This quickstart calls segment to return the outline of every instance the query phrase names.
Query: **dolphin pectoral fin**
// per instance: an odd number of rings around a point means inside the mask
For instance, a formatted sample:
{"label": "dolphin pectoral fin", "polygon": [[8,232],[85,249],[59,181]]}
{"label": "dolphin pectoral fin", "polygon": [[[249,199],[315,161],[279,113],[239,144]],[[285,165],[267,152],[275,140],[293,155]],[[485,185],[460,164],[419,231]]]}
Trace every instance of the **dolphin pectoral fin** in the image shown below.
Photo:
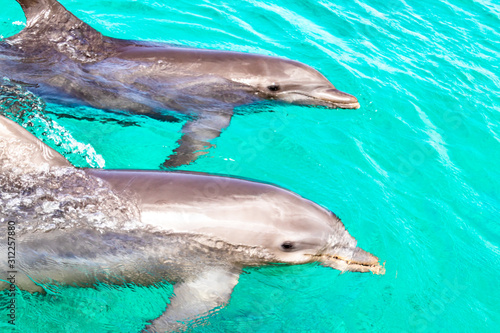
{"label": "dolphin pectoral fin", "polygon": [[175,167],[183,165],[187,165],[193,162],[199,157],[208,153],[208,149],[214,146],[209,142],[218,137],[221,133],[230,123],[233,113],[232,108],[231,111],[227,111],[207,112],[199,115],[195,120],[189,121],[182,127],[182,136],[178,142],[179,145],[162,165],[162,167],[169,168]]}
{"label": "dolphin pectoral fin", "polygon": [[174,296],[171,301],[166,310],[161,316],[152,321],[151,325],[147,326],[143,332],[166,332],[177,331],[186,329],[189,322],[195,321],[200,319],[204,316],[217,311],[221,307],[227,304],[234,288],[238,282],[241,271],[239,270],[220,268],[216,268],[204,272],[195,278],[175,285],[174,288]]}

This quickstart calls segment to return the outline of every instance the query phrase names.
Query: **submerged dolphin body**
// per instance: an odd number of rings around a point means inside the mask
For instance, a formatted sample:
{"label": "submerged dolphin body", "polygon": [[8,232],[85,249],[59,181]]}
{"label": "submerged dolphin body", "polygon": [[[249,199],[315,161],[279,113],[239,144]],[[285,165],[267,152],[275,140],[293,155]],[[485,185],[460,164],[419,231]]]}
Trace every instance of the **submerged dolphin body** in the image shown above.
{"label": "submerged dolphin body", "polygon": [[310,67],[296,61],[261,55],[170,46],[165,44],[116,39],[104,36],[74,16],[55,0],[17,0],[24,11],[27,21],[26,29],[0,43],[0,75],[25,84],[31,90],[48,101],[65,104],[82,104],[105,110],[122,111],[145,115],[159,119],[172,119],[172,113],[189,117],[182,129],[183,135],[175,152],[164,164],[169,167],[191,163],[211,146],[210,141],[220,135],[221,131],[229,125],[234,107],[267,99],[310,105],[318,105],[334,108],[359,108],[359,103],[355,97],[337,90],[322,74]]}
{"label": "submerged dolphin body", "polygon": [[97,282],[114,284],[133,283],[147,285],[166,280],[174,284],[174,297],[161,317],[153,321],[148,330],[169,330],[177,327],[178,322],[197,318],[216,307],[227,303],[243,267],[267,265],[272,263],[299,264],[315,262],[343,271],[383,273],[383,268],[376,257],[358,247],[356,241],[346,230],[342,222],[330,211],[285,189],[252,181],[197,173],[84,169],[74,168],[59,154],[41,142],[17,124],[0,115],[0,230],[0,253],[8,253],[6,237],[9,223],[16,226],[15,267],[8,267],[8,261],[0,261],[0,289],[8,288],[6,271],[17,270],[15,284],[23,290],[40,291],[54,283],[77,286],[91,286]]}

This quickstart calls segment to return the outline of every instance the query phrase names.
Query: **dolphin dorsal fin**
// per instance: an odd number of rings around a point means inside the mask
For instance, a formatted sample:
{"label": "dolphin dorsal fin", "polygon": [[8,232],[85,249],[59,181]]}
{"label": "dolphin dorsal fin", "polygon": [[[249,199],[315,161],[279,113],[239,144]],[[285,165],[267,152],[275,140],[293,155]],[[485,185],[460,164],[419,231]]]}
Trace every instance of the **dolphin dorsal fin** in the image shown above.
{"label": "dolphin dorsal fin", "polygon": [[26,17],[27,21],[27,26],[29,26],[36,22],[37,18],[46,13],[49,13],[58,9],[57,7],[59,6],[63,7],[57,1],[53,0],[16,0],[21,6]]}
{"label": "dolphin dorsal fin", "polygon": [[15,122],[0,115],[0,170],[4,168],[21,168],[24,170],[45,170],[52,167],[71,167],[71,164],[60,154],[48,146]]}
{"label": "dolphin dorsal fin", "polygon": [[87,25],[71,13],[56,0],[15,0],[20,4],[27,19],[27,28],[37,26],[37,28],[41,28],[45,26],[51,26],[57,28],[63,23],[67,28],[70,25]]}
{"label": "dolphin dorsal fin", "polygon": [[111,51],[109,47],[113,39],[105,36],[78,18],[70,12],[56,0],[15,0],[21,5],[27,21],[26,28],[16,35],[7,39],[14,44],[20,45],[25,52],[30,53],[39,53],[48,48],[56,50],[75,60],[82,62],[92,62],[100,60],[107,55]]}

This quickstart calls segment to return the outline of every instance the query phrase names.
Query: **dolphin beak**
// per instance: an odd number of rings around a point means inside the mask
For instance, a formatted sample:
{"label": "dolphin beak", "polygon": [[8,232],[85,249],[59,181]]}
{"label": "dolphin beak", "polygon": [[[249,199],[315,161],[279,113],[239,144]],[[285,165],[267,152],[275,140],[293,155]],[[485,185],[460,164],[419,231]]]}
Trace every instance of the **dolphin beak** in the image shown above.
{"label": "dolphin beak", "polygon": [[382,275],[385,274],[385,267],[379,263],[379,259],[371,254],[358,247],[353,248],[334,248],[328,253],[315,256],[321,264],[341,271],[366,272],[371,272],[378,275]]}
{"label": "dolphin beak", "polygon": [[311,97],[326,102],[326,106],[337,108],[348,109],[359,109],[360,105],[356,97],[352,95],[343,92],[337,89],[333,88],[324,89],[315,91],[311,94]]}

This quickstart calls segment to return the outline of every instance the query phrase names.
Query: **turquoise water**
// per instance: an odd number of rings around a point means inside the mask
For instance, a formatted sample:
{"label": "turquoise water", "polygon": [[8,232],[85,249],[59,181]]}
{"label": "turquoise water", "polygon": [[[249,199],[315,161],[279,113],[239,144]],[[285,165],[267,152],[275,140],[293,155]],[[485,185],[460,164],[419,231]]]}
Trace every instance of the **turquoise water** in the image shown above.
{"label": "turquoise water", "polygon": [[[491,0],[427,1],[288,1],[187,1],[61,0],[68,9],[105,34],[121,38],[163,41],[198,47],[271,54],[298,60],[317,68],[341,90],[354,94],[362,105],[360,110],[336,110],[280,105],[264,105],[265,112],[244,112],[253,108],[241,108],[208,156],[183,169],[237,175],[279,184],[317,202],[337,213],[361,247],[385,260],[387,273],[383,276],[339,272],[315,265],[248,269],[236,287],[229,305],[209,318],[210,326],[194,327],[193,332],[451,332],[497,332],[500,324],[500,191],[500,68],[500,3]],[[137,332],[145,322],[163,311],[172,287],[111,287],[102,285],[94,289],[61,288],[59,296],[22,295],[18,312],[18,329],[23,332]],[[129,119],[139,126],[122,126],[123,118],[92,109],[71,110],[48,104],[49,117],[79,144],[90,145],[91,160],[74,150],[67,158],[79,166],[155,169],[174,148],[182,123],[164,123],[138,117]],[[7,37],[22,29],[23,15],[15,0],[0,0],[0,35]],[[57,115],[65,113],[80,114],[85,111],[104,121],[77,120]],[[75,147],[57,146],[63,154]]]}

